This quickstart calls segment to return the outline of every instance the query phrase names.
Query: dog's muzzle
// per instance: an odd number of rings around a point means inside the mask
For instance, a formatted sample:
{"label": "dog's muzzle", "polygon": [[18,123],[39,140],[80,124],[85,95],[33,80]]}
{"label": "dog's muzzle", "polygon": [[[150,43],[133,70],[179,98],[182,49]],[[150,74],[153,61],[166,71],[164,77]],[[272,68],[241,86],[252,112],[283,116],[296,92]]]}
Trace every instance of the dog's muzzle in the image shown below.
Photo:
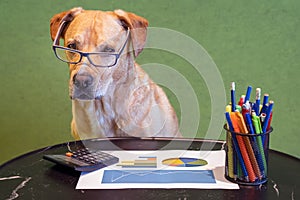
{"label": "dog's muzzle", "polygon": [[76,100],[74,99],[83,100],[92,100],[96,98],[94,82],[94,78],[91,75],[87,74],[75,74],[72,79],[70,85],[70,95],[71,99]]}
{"label": "dog's muzzle", "polygon": [[99,81],[100,80],[97,80],[98,75],[96,70],[86,65],[81,65],[79,70],[74,74],[72,74],[69,85],[69,91],[71,99],[76,100],[93,100],[99,98],[97,94],[97,89]]}

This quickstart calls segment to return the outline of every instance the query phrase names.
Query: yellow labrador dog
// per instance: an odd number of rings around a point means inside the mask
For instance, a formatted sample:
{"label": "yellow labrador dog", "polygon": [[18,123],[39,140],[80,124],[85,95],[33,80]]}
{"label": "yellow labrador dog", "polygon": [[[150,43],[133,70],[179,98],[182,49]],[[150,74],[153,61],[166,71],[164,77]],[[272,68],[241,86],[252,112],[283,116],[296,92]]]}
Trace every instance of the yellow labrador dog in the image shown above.
{"label": "yellow labrador dog", "polygon": [[92,10],[84,10],[81,8],[73,8],[73,9],[54,15],[50,22],[50,31],[53,42],[53,49],[57,57],[61,60],[69,64],[70,74],[69,91],[72,102],[72,109],[73,119],[71,124],[72,134],[76,139],[80,139],[106,137],[124,137],[128,136],[141,137],[181,137],[178,128],[178,122],[177,117],[165,94],[161,88],[153,82],[145,72],[135,62],[135,58],[142,50],[146,41],[146,35],[148,23],[146,19],[131,13],[119,10],[105,12]]}

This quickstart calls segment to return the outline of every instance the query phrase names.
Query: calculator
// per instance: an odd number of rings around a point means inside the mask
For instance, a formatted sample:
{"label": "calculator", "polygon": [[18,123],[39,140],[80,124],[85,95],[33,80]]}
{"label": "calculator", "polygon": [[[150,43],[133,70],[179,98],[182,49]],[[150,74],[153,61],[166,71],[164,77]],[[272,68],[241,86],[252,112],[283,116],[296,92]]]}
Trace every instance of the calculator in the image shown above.
{"label": "calculator", "polygon": [[86,172],[97,170],[119,162],[119,158],[105,152],[96,150],[92,150],[84,147],[80,149],[73,152],[66,152],[65,154],[49,155],[45,155],[42,157],[46,160],[51,161],[57,164],[72,168],[77,171]]}

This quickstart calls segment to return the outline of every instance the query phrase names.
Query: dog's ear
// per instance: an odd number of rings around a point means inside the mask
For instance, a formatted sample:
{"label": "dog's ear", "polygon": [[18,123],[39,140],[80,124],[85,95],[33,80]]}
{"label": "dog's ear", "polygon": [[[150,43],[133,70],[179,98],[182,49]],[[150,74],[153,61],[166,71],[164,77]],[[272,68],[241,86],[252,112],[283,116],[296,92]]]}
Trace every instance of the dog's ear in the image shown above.
{"label": "dog's ear", "polygon": [[137,56],[143,49],[145,45],[146,41],[147,33],[148,21],[142,17],[136,15],[132,13],[123,11],[124,10],[115,10],[114,12],[119,18],[123,27],[128,28],[130,29],[131,33],[131,37],[133,45],[134,55]]}
{"label": "dog's ear", "polygon": [[50,33],[52,40],[54,40],[57,33],[59,27],[62,21],[64,21],[71,22],[74,18],[77,15],[83,11],[84,10],[80,7],[77,7],[70,10],[59,13],[53,16],[50,21]]}

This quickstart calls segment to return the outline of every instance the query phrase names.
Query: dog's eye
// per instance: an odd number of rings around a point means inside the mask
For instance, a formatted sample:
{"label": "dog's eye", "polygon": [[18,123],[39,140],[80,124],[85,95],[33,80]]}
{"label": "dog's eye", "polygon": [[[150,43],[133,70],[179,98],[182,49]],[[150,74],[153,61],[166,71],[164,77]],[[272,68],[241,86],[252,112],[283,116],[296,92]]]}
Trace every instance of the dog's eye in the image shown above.
{"label": "dog's eye", "polygon": [[102,50],[105,52],[115,52],[115,49],[111,47],[107,46]]}
{"label": "dog's eye", "polygon": [[66,46],[71,49],[76,49],[76,43],[71,43]]}

